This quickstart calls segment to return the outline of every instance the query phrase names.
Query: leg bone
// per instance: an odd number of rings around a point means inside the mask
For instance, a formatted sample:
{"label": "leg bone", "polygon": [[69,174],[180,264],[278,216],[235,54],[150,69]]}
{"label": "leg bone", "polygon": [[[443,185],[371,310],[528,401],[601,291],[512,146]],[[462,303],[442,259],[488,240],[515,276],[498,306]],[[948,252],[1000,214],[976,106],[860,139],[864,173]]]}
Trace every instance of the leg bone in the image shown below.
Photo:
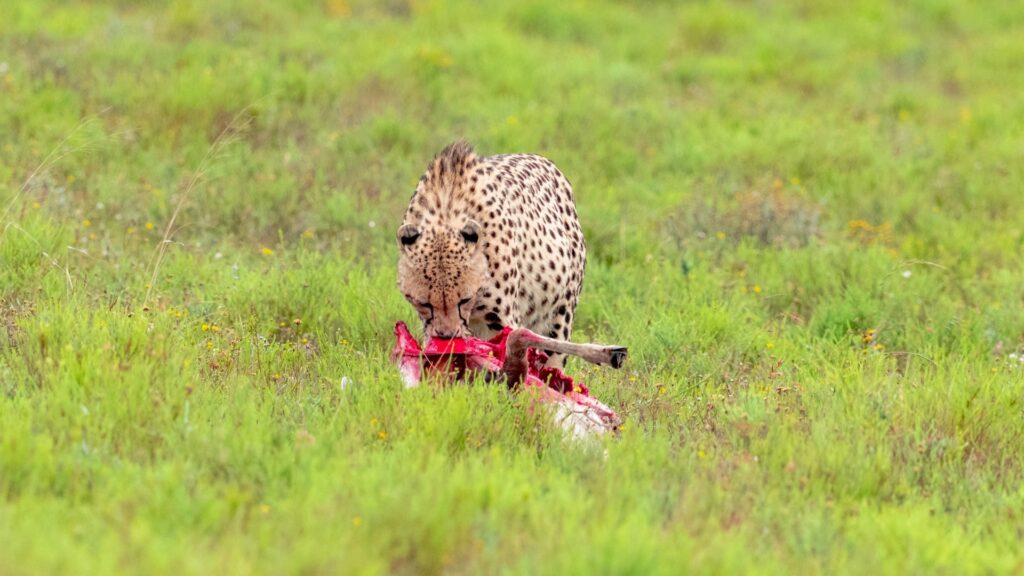
{"label": "leg bone", "polygon": [[609,365],[614,368],[620,368],[625,362],[628,352],[627,347],[617,346],[606,346],[594,344],[580,344],[544,337],[524,328],[519,328],[510,334],[506,344],[507,352],[506,364],[510,360],[517,362],[522,362],[527,348],[540,349],[579,357],[591,363],[599,365]]}

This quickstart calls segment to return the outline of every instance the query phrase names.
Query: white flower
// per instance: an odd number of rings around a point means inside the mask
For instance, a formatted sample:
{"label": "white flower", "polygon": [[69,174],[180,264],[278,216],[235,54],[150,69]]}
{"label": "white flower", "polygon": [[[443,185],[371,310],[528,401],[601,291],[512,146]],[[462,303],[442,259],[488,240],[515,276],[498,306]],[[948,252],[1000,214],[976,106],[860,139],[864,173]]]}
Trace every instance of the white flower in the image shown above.
{"label": "white flower", "polygon": [[906,270],[902,272],[902,277],[905,278],[910,278],[912,274],[913,273],[909,270]]}

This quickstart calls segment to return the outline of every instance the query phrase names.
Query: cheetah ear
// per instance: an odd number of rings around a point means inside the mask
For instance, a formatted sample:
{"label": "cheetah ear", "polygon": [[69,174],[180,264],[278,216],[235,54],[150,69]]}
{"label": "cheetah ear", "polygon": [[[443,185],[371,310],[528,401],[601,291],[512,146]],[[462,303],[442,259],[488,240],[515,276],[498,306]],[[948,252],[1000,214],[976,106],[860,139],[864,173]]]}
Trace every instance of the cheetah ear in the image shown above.
{"label": "cheetah ear", "polygon": [[468,244],[474,245],[478,243],[480,232],[480,225],[475,221],[469,219],[461,231],[461,235],[465,242]]}
{"label": "cheetah ear", "polygon": [[397,230],[397,238],[403,247],[412,246],[421,235],[419,229],[412,225],[408,224],[404,224]]}

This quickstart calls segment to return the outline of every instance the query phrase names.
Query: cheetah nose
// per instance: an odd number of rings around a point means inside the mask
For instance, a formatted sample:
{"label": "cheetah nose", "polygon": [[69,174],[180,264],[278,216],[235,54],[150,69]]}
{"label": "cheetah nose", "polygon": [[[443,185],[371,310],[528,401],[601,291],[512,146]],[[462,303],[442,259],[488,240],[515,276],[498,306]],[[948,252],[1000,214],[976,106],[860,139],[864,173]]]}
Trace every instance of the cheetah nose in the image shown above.
{"label": "cheetah nose", "polygon": [[454,333],[446,332],[435,332],[434,337],[441,340],[450,340],[455,337]]}

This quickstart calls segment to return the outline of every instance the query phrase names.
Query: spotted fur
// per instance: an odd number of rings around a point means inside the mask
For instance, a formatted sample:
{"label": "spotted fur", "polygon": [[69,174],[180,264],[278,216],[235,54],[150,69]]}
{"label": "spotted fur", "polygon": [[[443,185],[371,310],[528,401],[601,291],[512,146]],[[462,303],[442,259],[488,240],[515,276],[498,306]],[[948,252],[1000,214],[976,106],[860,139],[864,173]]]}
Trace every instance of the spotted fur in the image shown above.
{"label": "spotted fur", "polygon": [[505,326],[524,327],[554,338],[569,339],[585,270],[586,250],[570,183],[549,159],[531,154],[513,154],[479,157],[462,141],[446,147],[431,163],[418,184],[398,232],[399,260],[398,286],[423,319],[425,336],[452,337],[470,335],[487,339]]}

